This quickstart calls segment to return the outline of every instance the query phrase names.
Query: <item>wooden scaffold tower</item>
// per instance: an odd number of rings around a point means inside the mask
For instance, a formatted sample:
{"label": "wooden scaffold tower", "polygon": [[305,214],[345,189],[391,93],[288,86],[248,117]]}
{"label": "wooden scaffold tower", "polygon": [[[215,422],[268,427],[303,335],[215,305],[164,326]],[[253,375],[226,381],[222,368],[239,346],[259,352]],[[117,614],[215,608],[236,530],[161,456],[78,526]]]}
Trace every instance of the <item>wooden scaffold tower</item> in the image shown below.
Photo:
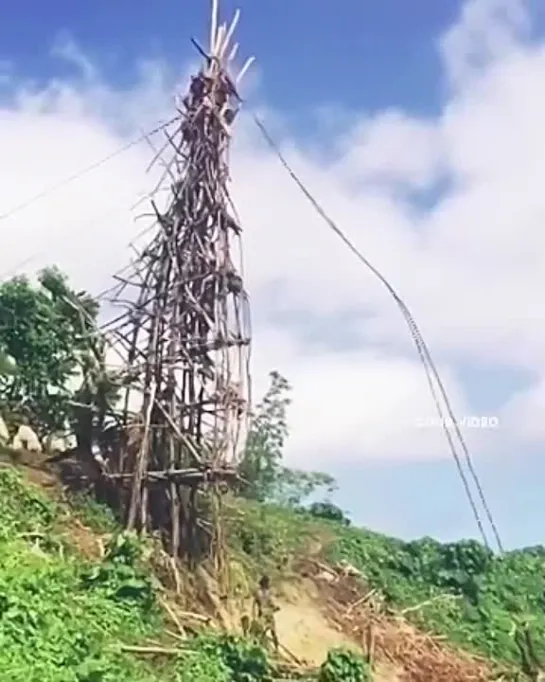
{"label": "wooden scaffold tower", "polygon": [[[203,505],[210,511],[210,500],[236,477],[237,461],[243,448],[247,425],[249,394],[249,305],[241,274],[241,266],[235,263],[235,246],[240,247],[241,229],[229,195],[229,153],[232,126],[241,103],[236,87],[252,60],[248,60],[236,77],[231,71],[238,45],[231,45],[239,11],[230,25],[218,25],[218,5],[213,1],[209,52],[195,43],[205,61],[199,73],[191,79],[189,90],[177,106],[179,117],[160,154],[164,157],[169,149],[172,157],[164,163],[163,185],[169,184],[167,207],[161,210],[152,202],[157,222],[155,234],[131,265],[131,274],[120,282],[112,301],[127,308],[112,331],[118,339],[122,338],[128,354],[122,374],[125,386],[120,421],[124,435],[115,453],[107,452],[107,478],[116,485],[128,528],[140,531],[160,529],[165,535],[171,556],[194,558],[203,552],[201,527],[208,528],[208,536],[218,542],[218,525],[200,517]],[[203,489],[211,494],[202,498]]]}

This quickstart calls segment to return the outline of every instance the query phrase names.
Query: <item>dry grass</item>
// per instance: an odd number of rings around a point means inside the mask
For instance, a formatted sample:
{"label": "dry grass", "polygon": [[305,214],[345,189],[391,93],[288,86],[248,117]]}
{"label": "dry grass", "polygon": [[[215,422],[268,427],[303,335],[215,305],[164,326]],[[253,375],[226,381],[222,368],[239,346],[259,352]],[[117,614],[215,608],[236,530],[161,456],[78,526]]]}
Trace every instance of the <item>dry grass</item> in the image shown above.
{"label": "dry grass", "polygon": [[444,639],[418,630],[400,615],[387,612],[372,591],[366,594],[362,589],[361,583],[354,578],[341,575],[333,571],[329,574],[313,562],[309,562],[302,569],[315,585],[318,600],[329,619],[341,629],[350,640],[361,647],[377,672],[377,679],[383,680],[387,679],[406,682],[489,682],[501,678],[501,673],[490,662],[457,649],[445,643]]}

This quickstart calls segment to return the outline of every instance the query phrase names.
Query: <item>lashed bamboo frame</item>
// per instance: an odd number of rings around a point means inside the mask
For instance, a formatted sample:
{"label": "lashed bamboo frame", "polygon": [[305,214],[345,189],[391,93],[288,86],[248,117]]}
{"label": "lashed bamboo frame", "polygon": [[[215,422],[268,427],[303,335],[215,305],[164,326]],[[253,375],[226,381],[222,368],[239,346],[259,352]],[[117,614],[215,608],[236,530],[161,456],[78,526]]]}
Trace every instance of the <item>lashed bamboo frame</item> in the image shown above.
{"label": "lashed bamboo frame", "polygon": [[[162,184],[170,183],[170,197],[166,210],[162,211],[152,202],[157,221],[156,234],[133,262],[132,273],[124,279],[113,302],[124,306],[122,296],[131,302],[111,333],[125,340],[128,350],[121,421],[125,430],[131,430],[134,438],[122,438],[115,458],[109,457],[108,479],[126,492],[124,505],[128,529],[168,528],[171,554],[175,557],[191,554],[196,521],[196,495],[202,484],[228,483],[234,478],[247,427],[250,382],[248,362],[250,344],[249,305],[242,278],[232,259],[233,242],[240,241],[241,232],[228,191],[230,132],[241,102],[236,87],[253,60],[249,59],[235,76],[231,68],[239,46],[230,44],[241,13],[237,11],[230,25],[218,23],[218,0],[213,0],[209,52],[196,44],[205,61],[199,73],[191,79],[189,91],[179,103],[176,131],[167,134],[167,140],[156,160],[168,149],[175,151],[168,162],[163,161]],[[130,405],[135,394],[143,397],[136,421]],[[135,298],[125,292],[130,286],[138,288]]]}

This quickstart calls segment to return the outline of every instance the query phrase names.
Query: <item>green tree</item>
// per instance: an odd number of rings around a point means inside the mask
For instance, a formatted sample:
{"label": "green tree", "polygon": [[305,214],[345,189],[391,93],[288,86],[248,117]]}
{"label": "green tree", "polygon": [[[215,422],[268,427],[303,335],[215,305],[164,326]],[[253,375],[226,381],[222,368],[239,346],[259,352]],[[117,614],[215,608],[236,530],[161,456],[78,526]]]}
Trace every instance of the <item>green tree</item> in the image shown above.
{"label": "green tree", "polygon": [[4,353],[12,357],[18,370],[0,383],[0,407],[9,413],[19,416],[24,413],[38,431],[62,429],[66,424],[70,411],[70,401],[73,391],[69,381],[75,381],[84,356],[90,353],[92,334],[98,311],[98,304],[85,292],[76,293],[70,289],[66,277],[55,268],[49,268],[39,273],[38,284],[33,284],[27,277],[16,277],[0,285],[0,347],[4,349]]}
{"label": "green tree", "polygon": [[317,471],[308,471],[281,466],[278,471],[271,501],[281,505],[295,507],[300,506],[304,500],[320,491],[330,494],[336,489],[336,483],[334,478],[329,474]]}
{"label": "green tree", "polygon": [[270,375],[270,386],[262,400],[257,406],[240,469],[240,473],[243,481],[240,491],[243,496],[262,502],[271,502],[291,506],[297,506],[307,497],[324,488],[330,492],[335,488],[335,481],[330,475],[320,472],[308,472],[287,467],[283,465],[284,448],[289,432],[287,421],[287,411],[291,403],[290,393],[291,389],[289,382],[275,370]]}
{"label": "green tree", "polygon": [[240,473],[244,481],[242,491],[245,496],[263,502],[274,494],[283,455],[283,449],[288,433],[286,414],[291,401],[289,394],[291,388],[287,380],[274,370],[270,375],[270,386],[262,400],[257,406],[240,469]]}

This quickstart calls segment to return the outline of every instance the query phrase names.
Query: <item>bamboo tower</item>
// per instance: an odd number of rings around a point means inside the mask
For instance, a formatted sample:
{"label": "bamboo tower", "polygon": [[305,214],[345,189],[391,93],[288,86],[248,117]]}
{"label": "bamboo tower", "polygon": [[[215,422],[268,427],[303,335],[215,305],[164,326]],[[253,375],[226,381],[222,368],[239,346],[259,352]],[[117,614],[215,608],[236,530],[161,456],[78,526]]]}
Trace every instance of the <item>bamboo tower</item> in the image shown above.
{"label": "bamboo tower", "polygon": [[114,457],[109,453],[107,478],[118,487],[128,529],[142,531],[161,529],[173,557],[196,557],[202,550],[202,529],[218,544],[219,523],[211,523],[210,498],[203,491],[218,493],[236,477],[237,464],[247,429],[250,378],[248,368],[250,343],[249,306],[236,253],[241,254],[241,229],[229,193],[229,152],[233,125],[241,103],[236,89],[252,60],[248,60],[237,74],[232,72],[238,46],[231,41],[241,13],[237,11],[230,25],[218,23],[218,1],[213,0],[209,50],[192,41],[204,59],[200,71],[191,79],[188,92],[177,103],[177,121],[158,157],[165,169],[162,181],[169,197],[162,211],[152,202],[156,223],[155,235],[133,260],[130,273],[117,289],[112,302],[127,307],[112,331],[125,345],[127,360],[123,370],[122,425],[124,436]]}

